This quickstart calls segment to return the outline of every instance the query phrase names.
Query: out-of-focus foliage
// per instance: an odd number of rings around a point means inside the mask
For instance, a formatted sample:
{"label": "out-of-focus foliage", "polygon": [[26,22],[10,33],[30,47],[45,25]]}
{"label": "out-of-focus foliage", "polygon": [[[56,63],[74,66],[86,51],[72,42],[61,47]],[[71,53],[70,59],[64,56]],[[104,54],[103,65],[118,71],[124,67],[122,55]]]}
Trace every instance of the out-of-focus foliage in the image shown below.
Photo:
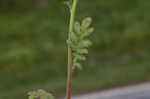
{"label": "out-of-focus foliage", "polygon": [[[67,10],[63,4],[63,0],[27,0],[1,0],[0,3],[0,57],[0,72],[6,72],[19,71],[25,68],[33,66],[40,66],[49,65],[53,64],[62,65],[66,63],[66,42],[68,22],[69,15]],[[150,16],[149,12],[150,6],[150,0],[88,0],[81,0],[79,7],[82,6],[82,9],[78,9],[78,14],[80,14],[81,18],[77,17],[77,20],[80,20],[86,16],[91,15],[94,20],[93,25],[96,29],[95,33],[92,38],[94,42],[90,52],[90,60],[89,62],[95,65],[95,62],[101,62],[101,57],[112,60],[111,56],[141,56],[148,55],[150,47],[149,48],[150,36],[149,30],[150,24]]]}
{"label": "out-of-focus foliage", "polygon": [[35,6],[37,2],[37,1],[41,1],[39,0],[0,0],[0,10],[3,11],[7,11],[18,10],[22,9],[20,10],[26,9],[33,8],[33,6]]}
{"label": "out-of-focus foliage", "polygon": [[28,99],[54,99],[53,95],[52,94],[45,91],[41,89],[40,89],[36,91],[32,91],[28,93],[29,97]]}

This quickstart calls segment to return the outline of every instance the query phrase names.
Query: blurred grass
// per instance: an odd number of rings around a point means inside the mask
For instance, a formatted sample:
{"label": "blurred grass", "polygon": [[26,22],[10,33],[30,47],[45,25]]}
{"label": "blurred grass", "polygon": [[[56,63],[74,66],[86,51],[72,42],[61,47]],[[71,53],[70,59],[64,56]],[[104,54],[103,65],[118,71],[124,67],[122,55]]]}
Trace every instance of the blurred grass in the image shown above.
{"label": "blurred grass", "polygon": [[[108,65],[104,66],[105,65],[89,66],[84,66],[84,70],[82,71],[76,71],[73,75],[73,88],[72,86],[73,93],[77,93],[88,92],[96,90],[101,90],[106,88],[110,88],[116,86],[120,86],[129,84],[133,84],[141,82],[148,80],[150,80],[149,76],[150,74],[150,65],[149,67],[150,62],[142,60],[144,61],[139,61],[135,60],[137,61],[123,61],[117,62],[112,65]],[[65,90],[66,74],[66,68],[63,66],[58,66],[52,67],[46,66],[48,67],[39,67],[35,69],[36,68],[31,68],[26,71],[19,72],[15,74],[11,75],[5,75],[7,76],[1,75],[0,78],[1,78],[0,87],[0,98],[3,99],[19,99],[17,98],[25,99],[27,98],[26,93],[29,91],[34,90],[39,88],[47,90],[53,93],[57,96],[64,94]]]}
{"label": "blurred grass", "polygon": [[[47,5],[46,8],[33,8],[27,5],[32,3],[32,1],[28,1],[23,4],[23,9],[25,5],[31,9],[27,10],[20,9],[21,6],[18,7],[17,5],[21,5],[18,0],[6,0],[9,5],[9,2],[14,2],[12,9],[0,14],[0,47],[0,72],[13,72],[25,69],[26,67],[46,65],[49,64],[55,64],[59,65],[58,62],[61,64],[65,64],[66,60],[66,39],[68,30],[69,12],[63,3],[63,0],[59,1],[58,0],[44,1]],[[87,16],[91,16],[93,19],[93,26],[96,30],[91,38],[93,41],[93,45],[90,52],[93,53],[90,55],[96,55],[93,59],[97,60],[97,57],[104,57],[110,54],[118,55],[122,56],[126,54],[130,56],[139,56],[142,52],[144,55],[150,53],[150,48],[149,44],[150,40],[150,35],[149,31],[150,23],[150,16],[149,12],[150,6],[147,5],[150,4],[148,0],[141,1],[137,0],[130,1],[130,0],[123,1],[117,0],[103,0],[99,1],[99,0],[92,1],[88,0],[87,2],[83,1],[80,1],[77,13],[77,20],[80,20]],[[14,7],[17,9],[13,9]]]}

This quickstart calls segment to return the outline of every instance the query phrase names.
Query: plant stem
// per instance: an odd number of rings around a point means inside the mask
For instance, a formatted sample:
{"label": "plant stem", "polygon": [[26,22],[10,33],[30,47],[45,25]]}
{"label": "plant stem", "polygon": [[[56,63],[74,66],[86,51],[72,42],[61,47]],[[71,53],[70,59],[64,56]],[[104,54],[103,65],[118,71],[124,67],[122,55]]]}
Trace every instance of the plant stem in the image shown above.
{"label": "plant stem", "polygon": [[[67,81],[67,92],[66,99],[71,99],[71,86],[72,72],[72,47],[71,49],[69,45],[68,48],[68,71],[67,78],[68,76]],[[77,4],[77,0],[73,0],[73,4],[71,10],[70,22],[69,27],[68,39],[70,40],[71,36],[70,38],[72,32],[74,31],[74,27],[75,15]]]}

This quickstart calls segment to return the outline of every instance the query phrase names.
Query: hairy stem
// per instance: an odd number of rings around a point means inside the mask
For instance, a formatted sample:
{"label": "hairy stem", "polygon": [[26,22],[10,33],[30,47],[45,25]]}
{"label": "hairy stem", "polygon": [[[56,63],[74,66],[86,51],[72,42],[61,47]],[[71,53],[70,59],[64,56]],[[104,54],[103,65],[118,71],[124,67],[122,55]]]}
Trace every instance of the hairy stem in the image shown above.
{"label": "hairy stem", "polygon": [[[71,49],[69,45],[68,48],[68,72],[67,77],[68,75],[67,82],[67,92],[66,99],[71,99],[71,86],[72,72],[72,47]],[[73,4],[71,10],[70,23],[69,28],[68,39],[70,40],[71,33],[74,31],[74,27],[75,15],[77,4],[77,0],[73,0]]]}

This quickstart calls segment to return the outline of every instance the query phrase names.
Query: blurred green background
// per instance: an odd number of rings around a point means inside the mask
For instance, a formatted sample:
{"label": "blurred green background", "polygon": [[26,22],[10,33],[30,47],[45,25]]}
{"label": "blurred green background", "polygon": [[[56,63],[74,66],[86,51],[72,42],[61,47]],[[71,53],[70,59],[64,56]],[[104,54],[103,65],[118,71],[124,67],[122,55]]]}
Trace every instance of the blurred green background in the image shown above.
{"label": "blurred green background", "polygon": [[[26,93],[31,90],[41,88],[50,91],[56,96],[64,95],[65,91],[66,79],[67,48],[66,41],[68,30],[69,16],[69,12],[67,8],[64,4],[64,0],[0,0],[0,99],[27,99]],[[78,70],[73,73],[73,85],[72,87],[73,93],[80,93],[93,91],[108,88],[141,82],[150,80],[150,45],[149,47],[150,39],[150,0],[79,0],[76,19],[81,21],[84,17],[91,16],[93,19],[93,27],[95,27],[95,31],[90,39],[93,41],[93,45],[90,49],[88,57],[86,62],[83,62],[83,70]]]}

